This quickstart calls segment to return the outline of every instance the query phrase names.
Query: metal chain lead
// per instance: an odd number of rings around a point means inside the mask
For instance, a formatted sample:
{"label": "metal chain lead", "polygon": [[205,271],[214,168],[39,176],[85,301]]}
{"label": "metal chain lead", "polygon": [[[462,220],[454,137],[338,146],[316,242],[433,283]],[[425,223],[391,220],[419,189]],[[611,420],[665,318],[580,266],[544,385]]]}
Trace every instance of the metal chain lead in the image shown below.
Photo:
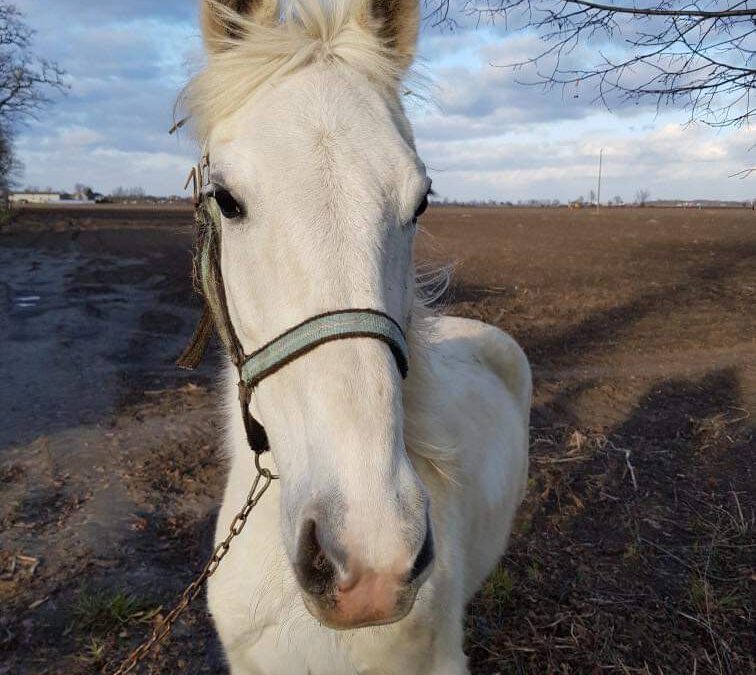
{"label": "metal chain lead", "polygon": [[234,518],[229,528],[229,533],[223,541],[217,545],[198,577],[187,586],[176,605],[154,629],[150,637],[140,644],[120,665],[113,675],[125,675],[133,671],[152,649],[168,635],[179,617],[202,590],[204,582],[215,573],[219,565],[230,549],[230,542],[241,533],[251,512],[277,475],[272,474],[269,469],[261,467],[258,455],[255,455],[255,465],[258,472],[242,509]]}

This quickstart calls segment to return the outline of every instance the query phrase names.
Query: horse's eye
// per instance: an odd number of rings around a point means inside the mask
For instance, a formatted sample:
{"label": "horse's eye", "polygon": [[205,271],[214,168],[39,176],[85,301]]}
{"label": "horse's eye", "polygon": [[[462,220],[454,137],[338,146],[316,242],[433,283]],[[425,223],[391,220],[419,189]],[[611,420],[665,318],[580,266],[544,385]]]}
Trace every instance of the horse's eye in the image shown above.
{"label": "horse's eye", "polygon": [[418,207],[415,213],[413,218],[413,222],[416,222],[419,217],[427,210],[429,204],[428,199],[428,193],[424,197],[422,201]]}
{"label": "horse's eye", "polygon": [[244,212],[242,207],[236,200],[229,191],[223,188],[216,188],[213,194],[214,198],[220,209],[224,217],[230,219],[234,219],[243,216]]}

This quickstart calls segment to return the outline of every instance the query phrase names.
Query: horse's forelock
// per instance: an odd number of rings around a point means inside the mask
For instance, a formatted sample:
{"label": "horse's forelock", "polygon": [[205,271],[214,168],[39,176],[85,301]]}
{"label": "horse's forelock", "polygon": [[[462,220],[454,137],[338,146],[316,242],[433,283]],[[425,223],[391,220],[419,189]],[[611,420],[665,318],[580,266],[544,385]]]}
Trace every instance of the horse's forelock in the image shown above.
{"label": "horse's forelock", "polygon": [[318,61],[337,62],[358,70],[379,86],[395,92],[403,73],[401,64],[396,61],[380,37],[365,29],[360,20],[360,4],[341,0],[321,4],[320,0],[294,0],[283,21],[259,22],[254,14],[244,15],[225,5],[219,5],[217,20],[234,27],[232,31],[218,31],[210,38],[206,65],[189,83],[182,93],[179,104],[192,118],[194,128],[200,142],[204,144],[214,126],[245,104],[263,84],[280,78]]}

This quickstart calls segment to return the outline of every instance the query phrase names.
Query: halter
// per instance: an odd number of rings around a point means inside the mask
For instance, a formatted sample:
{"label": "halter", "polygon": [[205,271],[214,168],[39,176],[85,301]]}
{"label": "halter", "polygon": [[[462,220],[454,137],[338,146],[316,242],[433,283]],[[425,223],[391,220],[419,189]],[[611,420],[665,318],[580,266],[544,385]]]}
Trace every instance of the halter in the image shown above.
{"label": "halter", "polygon": [[249,412],[252,391],[257,384],[293,361],[323,344],[340,339],[365,337],[381,340],[389,346],[402,378],[406,377],[408,369],[408,349],[404,332],[398,323],[386,313],[373,309],[347,309],[327,312],[314,316],[291,328],[250,354],[245,354],[229,316],[220,261],[221,225],[221,213],[206,179],[209,162],[207,156],[191,171],[185,187],[193,181],[195,214],[195,235],[194,274],[195,284],[205,303],[201,318],[188,346],[176,362],[180,368],[195,369],[203,357],[215,328],[239,375],[238,389],[243,422],[249,446],[258,455],[270,448],[265,428]]}

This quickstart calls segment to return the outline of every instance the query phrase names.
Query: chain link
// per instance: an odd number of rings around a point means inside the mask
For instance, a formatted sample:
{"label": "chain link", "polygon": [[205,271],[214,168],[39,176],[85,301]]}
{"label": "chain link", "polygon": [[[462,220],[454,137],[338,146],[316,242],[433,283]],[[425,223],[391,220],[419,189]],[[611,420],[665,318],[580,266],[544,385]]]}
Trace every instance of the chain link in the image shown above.
{"label": "chain link", "polygon": [[255,455],[255,464],[257,472],[245,503],[240,512],[236,514],[229,528],[229,533],[223,541],[217,545],[198,577],[185,588],[177,604],[153,630],[151,636],[140,644],[120,665],[112,675],[125,675],[131,672],[145,659],[149,652],[169,634],[179,617],[202,590],[204,582],[213,575],[230,548],[231,541],[241,533],[251,512],[277,475],[272,474],[270,470],[261,466],[257,455]]}

